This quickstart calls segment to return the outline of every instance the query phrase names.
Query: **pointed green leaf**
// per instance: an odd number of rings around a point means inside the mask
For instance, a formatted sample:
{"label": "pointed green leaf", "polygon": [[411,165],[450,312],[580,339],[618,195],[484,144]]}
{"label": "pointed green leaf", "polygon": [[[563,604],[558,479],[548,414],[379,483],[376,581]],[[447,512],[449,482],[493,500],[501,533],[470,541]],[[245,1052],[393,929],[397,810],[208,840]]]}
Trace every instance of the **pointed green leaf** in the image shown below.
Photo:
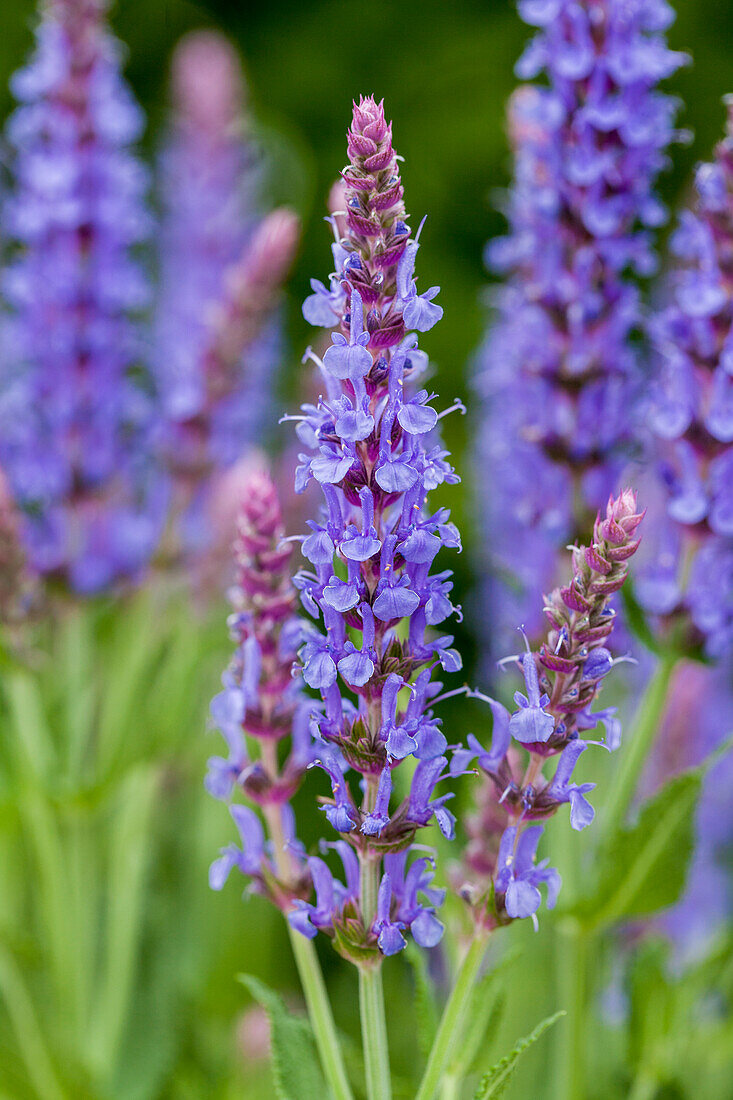
{"label": "pointed green leaf", "polygon": [[596,887],[575,912],[592,930],[608,926],[618,921],[652,914],[673,904],[682,893],[694,844],[694,816],[700,793],[703,771],[696,768],[672,779],[642,806],[636,822],[629,828],[621,827],[611,833],[598,858],[599,872]]}
{"label": "pointed green leaf", "polygon": [[319,1063],[312,1031],[308,1021],[289,1012],[281,997],[252,975],[240,975],[239,979],[267,1013],[271,1030],[270,1041],[273,1076],[278,1100],[303,1100],[307,1097],[319,1098],[327,1095]]}
{"label": "pointed green leaf", "polygon": [[11,720],[11,727],[7,734],[9,748],[13,751],[20,771],[40,782],[55,774],[57,767],[57,757],[52,735],[49,729],[37,677],[22,668],[4,678],[3,687]]}
{"label": "pointed green leaf", "polygon": [[542,1035],[546,1031],[565,1015],[565,1011],[559,1011],[541,1022],[529,1035],[519,1040],[508,1054],[493,1066],[483,1077],[474,1095],[474,1100],[495,1100],[503,1095],[510,1082],[519,1059]]}
{"label": "pointed green leaf", "polygon": [[105,905],[106,921],[103,968],[98,989],[98,1003],[89,1038],[89,1055],[99,1070],[114,1065],[124,1030],[125,1022],[135,982],[144,908],[144,887],[149,853],[152,847],[151,820],[158,783],[158,772],[154,765],[144,765],[128,774],[120,784],[118,800],[111,817],[108,871]]}

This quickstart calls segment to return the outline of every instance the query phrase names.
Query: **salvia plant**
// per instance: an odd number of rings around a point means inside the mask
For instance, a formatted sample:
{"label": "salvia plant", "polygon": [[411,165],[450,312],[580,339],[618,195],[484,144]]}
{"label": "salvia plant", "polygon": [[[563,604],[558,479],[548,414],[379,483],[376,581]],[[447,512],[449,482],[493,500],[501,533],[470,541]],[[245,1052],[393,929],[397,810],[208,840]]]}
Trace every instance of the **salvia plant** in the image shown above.
{"label": "salvia plant", "polygon": [[[461,869],[452,875],[470,918],[471,940],[439,1023],[417,1097],[434,1097],[465,1032],[467,1014],[492,932],[518,919],[537,919],[543,888],[552,909],[561,887],[559,872],[536,858],[544,821],[568,804],[572,829],[583,830],[595,817],[587,796],[596,784],[574,779],[575,766],[591,744],[613,751],[622,739],[616,708],[593,709],[597,694],[616,662],[608,647],[617,614],[609,603],[624,585],[643,515],[630,488],[612,497],[596,519],[590,544],[574,546],[572,576],[544,600],[548,637],[534,653],[524,635],[525,651],[506,659],[522,672],[525,690],[515,692],[513,710],[476,690],[445,688],[437,676],[459,672],[462,662],[442,624],[457,610],[451,601],[451,573],[433,566],[440,551],[460,549],[460,537],[445,508],[431,509],[428,494],[440,484],[457,482],[439,437],[434,397],[415,384],[429,366],[416,334],[430,330],[442,316],[435,287],[419,294],[415,275],[418,241],[408,225],[399,166],[382,104],[367,96],[354,105],[342,191],[344,209],[332,211],[334,270],[327,283],[315,280],[303,310],[307,321],[333,330],[324,354],[307,349],[324,391],[293,420],[303,447],[295,479],[298,492],[317,482],[324,505],[299,543],[307,565],[291,579],[286,569],[294,536],[284,540],[274,491],[259,483],[244,497],[235,554],[240,569],[231,622],[238,650],[212,707],[212,719],[227,741],[230,755],[210,761],[209,790],[227,799],[234,785],[261,814],[235,800],[230,808],[243,843],[226,848],[211,869],[216,889],[235,866],[286,914],[296,955],[322,931],[358,972],[366,1089],[369,1098],[392,1095],[382,980],[384,960],[406,949],[409,936],[419,948],[436,949],[446,929],[439,913],[446,891],[436,884],[441,856],[422,839],[430,824],[451,841],[458,821],[449,806],[461,776],[481,775]],[[325,771],[333,796],[320,801],[331,832],[311,856],[297,838],[297,822],[285,804],[311,768]],[[488,704],[494,720],[489,748],[471,734],[467,748],[449,744],[437,712],[444,699],[463,692]],[[322,1057],[334,1024],[322,1003],[312,1021]],[[261,720],[270,696],[282,707],[291,694],[291,713],[284,726]],[[335,1094],[349,1095],[330,1050],[324,1067]],[[242,730],[262,746],[253,761],[245,746]],[[294,619],[295,590],[311,620]],[[272,742],[288,736],[287,755],[275,753]],[[295,679],[283,688],[296,644]],[[313,974],[303,979],[311,1011]],[[271,629],[277,620],[280,641],[275,648]],[[601,725],[604,741],[590,736]],[[334,873],[332,851],[342,870]]]}
{"label": "salvia plant", "polygon": [[[666,45],[673,12],[666,0],[518,0],[520,18],[533,29],[507,110],[513,173],[503,204],[509,232],[488,245],[492,310],[475,364],[474,496],[464,494],[443,438],[444,418],[465,406],[440,400],[430,341],[449,295],[419,282],[418,261],[432,224],[411,219],[385,104],[370,94],[354,101],[343,167],[327,198],[330,261],[311,282],[301,315],[314,330],[299,410],[283,412],[285,459],[260,449],[276,426],[273,393],[286,356],[282,290],[299,246],[300,215],[265,200],[291,185],[273,176],[235,49],[215,30],[189,32],[172,51],[170,109],[149,171],[143,153],[144,117],[124,79],[124,51],[109,29],[107,0],[42,0],[31,59],[12,79],[0,201],[0,860],[0,1092],[17,1100],[201,1095],[356,1100],[487,1100],[510,1094],[578,1100],[723,1100],[730,1095],[730,744],[732,707],[733,114],[710,163],[702,164],[667,241],[658,184],[676,142],[679,103],[659,87],[689,59]],[[456,570],[462,539],[451,513],[471,499],[481,556],[475,579]],[[291,958],[305,1000],[306,1017],[260,979],[282,981]],[[480,682],[464,683],[461,651],[478,619]],[[232,1030],[239,988],[227,978],[243,959],[250,1007]],[[457,592],[468,591],[477,609],[465,624]],[[213,591],[228,598],[227,643]],[[235,885],[252,897],[243,916]]]}

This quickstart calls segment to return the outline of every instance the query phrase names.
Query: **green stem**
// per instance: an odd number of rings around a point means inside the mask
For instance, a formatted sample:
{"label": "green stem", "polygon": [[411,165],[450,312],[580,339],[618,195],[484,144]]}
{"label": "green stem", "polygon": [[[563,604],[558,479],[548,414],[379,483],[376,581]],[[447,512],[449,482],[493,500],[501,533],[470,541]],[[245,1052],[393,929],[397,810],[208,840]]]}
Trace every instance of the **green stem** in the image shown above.
{"label": "green stem", "polygon": [[[381,959],[359,965],[359,996],[362,1040],[365,1065],[367,1100],[391,1100],[391,1080],[381,965]],[[372,858],[370,851],[360,853],[360,886],[362,917],[366,930],[370,927],[376,914],[379,883],[379,861]]]}
{"label": "green stem", "polygon": [[323,977],[314,944],[287,924],[292,948],[307,1006],[310,1020],[324,1073],[335,1100],[353,1100],[353,1095],[347,1077],[334,1021]]}
{"label": "green stem", "polygon": [[633,734],[622,752],[614,783],[604,809],[605,820],[610,827],[618,827],[624,820],[636,790],[645,763],[658,731],[667,700],[670,681],[680,655],[674,650],[663,655],[642,699],[632,725]]}
{"label": "green stem", "polygon": [[556,934],[559,942],[557,948],[559,1003],[567,1012],[567,1017],[562,1023],[558,1034],[557,1094],[558,1100],[586,1100],[585,1081],[586,1057],[586,979],[589,939],[579,923],[569,919],[559,924]]}
{"label": "green stem", "polygon": [[368,1100],[391,1100],[391,1084],[382,977],[381,963],[359,966],[359,997],[362,1035],[365,1065],[366,1089]]}
{"label": "green stem", "polygon": [[473,940],[459,970],[454,987],[446,1004],[430,1054],[425,1072],[418,1091],[415,1100],[433,1100],[448,1061],[457,1040],[461,1035],[466,1013],[486,950],[488,939],[488,932],[481,930]]}
{"label": "green stem", "polygon": [[[334,1100],[354,1100],[347,1076],[335,1024],[322,972],[314,944],[294,929],[286,921],[292,950],[306,1002],[309,1017],[324,1074],[333,1094]],[[292,869],[286,847],[281,807],[267,806],[264,811],[275,854],[275,862],[280,876],[287,881]]]}

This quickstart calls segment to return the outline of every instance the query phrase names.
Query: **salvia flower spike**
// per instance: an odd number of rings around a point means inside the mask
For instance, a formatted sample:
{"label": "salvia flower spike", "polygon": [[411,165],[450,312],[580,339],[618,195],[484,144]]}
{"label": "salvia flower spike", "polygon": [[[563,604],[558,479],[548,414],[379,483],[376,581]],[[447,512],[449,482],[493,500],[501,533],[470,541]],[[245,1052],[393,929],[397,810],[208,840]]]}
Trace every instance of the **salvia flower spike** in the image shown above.
{"label": "salvia flower spike", "polygon": [[151,407],[132,373],[141,365],[141,340],[135,317],[149,300],[149,287],[133,251],[150,233],[151,221],[144,202],[148,176],[133,149],[143,127],[142,115],[122,78],[119,46],[106,27],[104,0],[48,0],[37,28],[35,51],[28,65],[14,76],[11,89],[20,103],[7,124],[15,186],[4,207],[3,232],[17,248],[4,275],[4,290],[11,308],[0,385],[1,451],[4,468],[25,521],[30,560],[39,573],[60,576],[78,591],[100,590],[122,575],[135,574],[147,560],[159,533],[161,503],[146,461]]}
{"label": "salvia flower spike", "polygon": [[[262,468],[252,473],[243,493],[234,548],[236,575],[230,594],[233,611],[229,619],[230,634],[237,648],[223,677],[223,689],[211,702],[211,721],[227,742],[227,755],[209,759],[206,785],[211,795],[231,803],[231,812],[241,838],[241,846],[229,845],[211,867],[211,887],[221,889],[231,869],[237,867],[256,889],[286,911],[292,908],[295,899],[307,896],[310,881],[309,870],[296,836],[290,802],[314,756],[309,716],[310,705],[291,674],[301,634],[301,625],[295,613],[297,598],[290,572],[292,544],[283,541],[284,532],[279,499],[269,473]],[[253,805],[261,810],[267,826],[268,838]],[[236,794],[243,795],[249,805],[233,800]]]}
{"label": "salvia flower spike", "polygon": [[520,16],[538,31],[517,66],[518,75],[529,82],[544,71],[548,85],[522,84],[509,103],[509,135],[514,157],[514,178],[505,204],[510,234],[489,244],[488,265],[506,280],[494,293],[494,316],[478,362],[478,387],[485,403],[477,457],[481,513],[485,518],[489,567],[495,578],[489,591],[491,634],[488,647],[503,653],[517,621],[524,623],[531,638],[541,629],[536,598],[537,585],[551,589],[559,577],[557,548],[582,537],[596,511],[616,486],[640,431],[632,412],[642,377],[635,349],[642,318],[636,278],[653,272],[652,232],[665,220],[665,212],[654,193],[654,182],[666,162],[665,149],[674,137],[675,101],[656,90],[659,81],[672,74],[686,58],[666,48],[663,31],[674,16],[666,1],[568,0],[550,3],[526,1],[519,4]]}
{"label": "salvia flower spike", "polygon": [[[334,271],[327,285],[316,281],[303,309],[307,321],[334,329],[322,360],[309,351],[326,390],[315,407],[306,407],[297,434],[307,450],[301,455],[296,485],[301,492],[312,480],[321,485],[325,507],[301,545],[309,566],[296,577],[303,604],[319,625],[312,625],[300,655],[305,681],[322,694],[323,706],[312,716],[319,764],[330,776],[334,798],[325,805],[326,818],[342,837],[338,844],[348,884],[328,878],[320,863],[315,902],[304,904],[291,920],[305,935],[327,930],[343,955],[355,959],[402,950],[408,931],[422,946],[433,946],[443,928],[434,912],[443,895],[432,887],[432,859],[409,855],[416,832],[434,820],[446,836],[452,836],[455,820],[446,805],[447,743],[430,703],[441,689],[432,677],[436,667],[456,672],[462,665],[449,636],[432,631],[453,613],[450,573],[431,570],[440,548],[460,549],[460,538],[445,509],[430,510],[427,493],[436,485],[457,480],[433,431],[438,417],[425,390],[414,391],[412,382],[427,365],[414,333],[427,331],[441,316],[436,287],[419,294],[415,274],[418,241],[409,229],[399,168],[383,106],[369,96],[354,105],[342,190],[333,197],[344,206],[332,214]],[[393,772],[409,757],[418,761],[407,796],[398,802],[393,793]],[[354,857],[380,884],[367,899],[352,870]]]}
{"label": "salvia flower spike", "polygon": [[727,134],[717,147],[714,162],[700,165],[696,172],[697,209],[683,213],[671,244],[679,265],[672,277],[669,300],[650,325],[658,366],[649,405],[649,422],[659,441],[659,466],[669,522],[660,519],[650,560],[639,579],[639,596],[649,611],[664,616],[686,615],[698,643],[702,640],[710,657],[723,658],[733,656],[733,98],[727,97]]}
{"label": "salvia flower spike", "polygon": [[[522,672],[526,690],[515,694],[516,709],[512,714],[499,702],[489,698],[494,720],[491,750],[487,751],[475,737],[469,737],[469,748],[454,753],[450,771],[458,775],[476,761],[485,778],[480,789],[475,813],[467,820],[469,839],[463,871],[464,893],[478,921],[490,927],[535,914],[541,902],[540,887],[546,888],[548,908],[554,905],[560,885],[559,873],[534,858],[543,828],[531,823],[552,816],[564,803],[569,805],[571,827],[579,831],[591,823],[595,813],[587,797],[596,784],[574,782],[573,770],[590,743],[583,735],[602,724],[605,729],[604,747],[613,752],[622,736],[614,708],[592,709],[603,681],[616,663],[606,646],[614,625],[614,613],[609,607],[609,598],[623,586],[628,573],[628,562],[641,542],[636,532],[644,514],[637,511],[635,492],[629,489],[609,501],[604,514],[596,518],[591,545],[572,547],[573,573],[570,583],[553,591],[545,600],[544,613],[551,627],[537,654],[530,651],[528,644],[524,653],[511,659]],[[542,774],[550,757],[558,757],[552,779]]]}

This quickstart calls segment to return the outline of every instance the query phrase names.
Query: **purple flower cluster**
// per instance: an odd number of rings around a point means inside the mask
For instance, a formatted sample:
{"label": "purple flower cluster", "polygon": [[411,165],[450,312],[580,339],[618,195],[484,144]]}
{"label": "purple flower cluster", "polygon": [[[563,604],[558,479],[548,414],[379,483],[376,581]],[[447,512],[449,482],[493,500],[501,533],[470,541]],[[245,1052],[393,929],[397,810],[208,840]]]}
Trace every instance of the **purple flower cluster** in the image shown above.
{"label": "purple flower cluster", "polygon": [[133,376],[140,359],[140,341],[132,317],[148,303],[148,285],[133,250],[149,234],[150,222],[144,200],[148,176],[131,149],[142,128],[142,116],[121,76],[119,48],[105,26],[103,0],[50,0],[36,31],[36,50],[29,64],[14,76],[11,87],[20,104],[10,118],[7,134],[13,153],[14,188],[4,207],[3,231],[15,250],[4,276],[3,290],[10,307],[0,380],[0,428],[2,461],[25,517],[30,558],[39,572],[64,575],[77,590],[98,590],[120,575],[135,572],[144,564],[157,538],[160,508],[147,497],[147,470],[137,468],[150,408]]}
{"label": "purple flower cluster", "polygon": [[162,215],[160,259],[161,286],[156,311],[156,359],[161,401],[163,448],[181,489],[184,507],[193,506],[184,523],[184,541],[190,545],[201,541],[200,509],[211,472],[233,465],[260,435],[266,422],[280,348],[280,333],[274,309],[278,288],[289,267],[298,237],[295,220],[283,212],[278,222],[263,227],[258,209],[261,168],[254,143],[245,128],[243,78],[235,51],[222,35],[208,31],[189,33],[178,46],[173,59],[174,118],[160,162]]}
{"label": "purple flower cluster", "polygon": [[671,281],[668,303],[655,317],[650,327],[656,354],[657,370],[647,419],[659,440],[662,481],[666,491],[667,521],[661,520],[655,539],[655,554],[639,583],[639,596],[649,611],[663,616],[687,612],[698,641],[703,640],[711,657],[733,655],[733,102],[728,100],[728,133],[717,147],[715,160],[696,169],[697,209],[683,213],[670,245],[679,263]]}
{"label": "purple flower cluster", "polygon": [[[417,831],[435,818],[444,835],[453,836],[454,818],[446,806],[451,794],[434,792],[447,774],[446,740],[432,708],[442,691],[433,670],[457,671],[462,664],[449,635],[431,633],[453,613],[450,572],[431,570],[440,548],[460,549],[459,534],[445,509],[429,510],[428,493],[439,484],[458,481],[434,432],[439,417],[426,390],[407,391],[407,387],[427,366],[414,332],[427,332],[442,316],[435,287],[418,294],[414,273],[418,242],[407,223],[398,164],[382,105],[369,96],[355,105],[348,140],[349,163],[343,171],[345,210],[331,221],[344,229],[333,245],[335,269],[328,286],[316,281],[303,309],[307,321],[336,329],[321,361],[309,348],[307,355],[317,366],[326,391],[315,406],[305,406],[296,431],[307,452],[301,455],[295,487],[302,492],[312,480],[321,485],[326,507],[301,544],[309,566],[295,578],[306,610],[322,625],[311,625],[300,655],[305,682],[322,694],[323,706],[312,718],[320,765],[331,778],[333,797],[324,807],[327,818],[348,844],[340,845],[347,885],[335,882],[324,863],[313,869],[318,898],[291,919],[303,932],[322,927],[334,933],[340,951],[355,958],[377,950],[389,955],[405,946],[405,928],[425,947],[437,943],[443,929],[434,912],[441,895],[431,887],[431,862],[419,857],[408,866],[407,850]],[[396,806],[392,797],[394,770],[409,757],[417,760],[408,791]],[[382,883],[369,899],[358,890],[356,864],[365,878]]]}
{"label": "purple flower cluster", "polygon": [[557,547],[580,536],[618,481],[636,432],[631,407],[640,377],[632,339],[640,324],[640,307],[634,276],[648,276],[654,269],[650,232],[662,223],[666,214],[652,188],[666,161],[664,150],[673,138],[674,101],[653,89],[685,60],[667,49],[662,33],[674,16],[664,0],[519,0],[521,18],[540,29],[516,67],[519,77],[531,80],[544,71],[548,85],[522,85],[509,104],[509,129],[514,158],[514,180],[506,204],[510,234],[488,246],[488,263],[507,280],[494,294],[495,318],[479,360],[478,386],[485,404],[478,456],[481,488],[491,486],[481,501],[492,568],[497,577],[490,593],[493,644],[503,643],[514,622],[524,622],[532,635],[539,631],[536,593],[557,583]]}
{"label": "purple flower cluster", "polygon": [[[309,725],[310,705],[291,674],[302,632],[301,623],[294,613],[297,597],[289,571],[292,546],[283,542],[283,522],[276,489],[267,471],[253,472],[243,494],[235,544],[236,582],[229,595],[234,609],[228,624],[237,649],[223,677],[223,690],[211,702],[211,719],[226,741],[229,755],[209,759],[206,787],[214,797],[229,801],[237,791],[261,808],[267,824],[271,843],[266,843],[262,822],[253,808],[234,802],[230,810],[241,836],[242,846],[229,845],[211,867],[211,887],[220,889],[234,866],[251,879],[256,889],[272,898],[281,908],[290,908],[294,896],[309,892],[308,874],[300,848],[295,839],[293,816],[289,803],[314,755]],[[254,759],[247,745],[244,731],[260,750]],[[283,761],[277,748],[286,741],[290,749]]]}
{"label": "purple flower cluster", "polygon": [[[611,498],[603,515],[596,518],[591,545],[573,547],[573,576],[569,584],[552,591],[542,610],[551,627],[538,653],[527,651],[514,659],[523,672],[526,691],[514,693],[517,709],[510,713],[499,701],[488,699],[494,719],[491,747],[487,750],[471,734],[468,749],[454,752],[450,772],[459,775],[475,760],[489,781],[481,789],[477,812],[468,820],[469,836],[464,872],[468,884],[463,889],[478,921],[492,926],[535,914],[541,902],[539,886],[546,886],[548,908],[554,905],[560,885],[559,873],[534,859],[543,827],[527,823],[552,816],[562,804],[569,804],[571,826],[579,831],[591,823],[595,814],[587,796],[596,784],[573,782],[573,770],[590,743],[582,736],[603,723],[606,733],[604,745],[611,752],[620,744],[621,730],[614,708],[592,710],[603,681],[616,663],[606,646],[616,618],[608,602],[626,581],[628,561],[640,545],[635,533],[644,515],[636,512],[636,495],[627,489],[617,499]],[[559,757],[551,780],[543,776],[543,768],[551,756]]]}

